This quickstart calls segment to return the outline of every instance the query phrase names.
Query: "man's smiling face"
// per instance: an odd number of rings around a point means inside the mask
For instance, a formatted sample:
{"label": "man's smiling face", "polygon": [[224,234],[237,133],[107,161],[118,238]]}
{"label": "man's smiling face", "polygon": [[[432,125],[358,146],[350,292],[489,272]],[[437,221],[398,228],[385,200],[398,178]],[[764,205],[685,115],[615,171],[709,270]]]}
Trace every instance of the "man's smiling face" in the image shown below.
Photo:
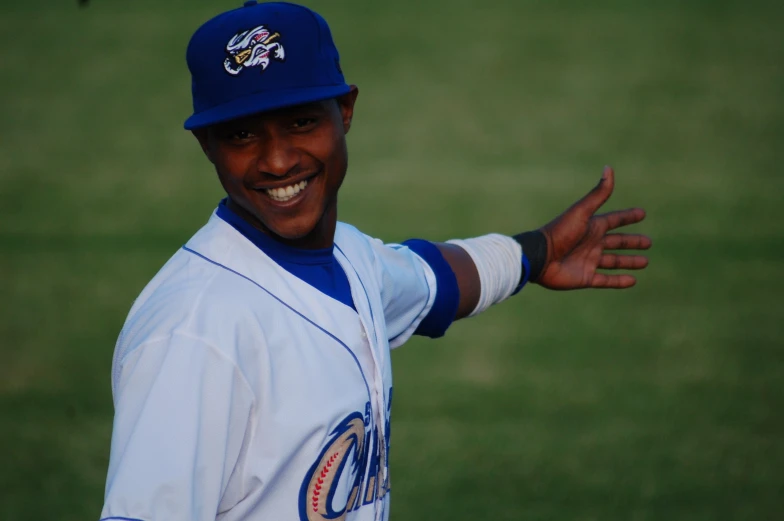
{"label": "man's smiling face", "polygon": [[353,86],[349,93],[338,98],[267,112],[194,131],[206,155],[214,165],[221,183],[228,194],[230,208],[262,231],[285,243],[301,248],[324,248],[332,244],[337,217],[337,193],[345,176],[348,158],[345,136],[350,127],[357,90]]}

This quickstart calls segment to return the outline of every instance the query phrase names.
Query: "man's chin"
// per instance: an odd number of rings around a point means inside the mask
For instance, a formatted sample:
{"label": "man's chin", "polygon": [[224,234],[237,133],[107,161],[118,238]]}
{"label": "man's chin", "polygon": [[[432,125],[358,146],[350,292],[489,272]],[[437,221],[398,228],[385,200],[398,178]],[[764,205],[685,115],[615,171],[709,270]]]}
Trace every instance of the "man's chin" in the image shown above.
{"label": "man's chin", "polygon": [[305,239],[312,231],[312,229],[310,230],[305,229],[301,230],[297,229],[292,230],[290,229],[283,230],[271,229],[270,232],[274,235],[276,239],[280,240],[283,242],[300,241]]}
{"label": "man's chin", "polygon": [[329,244],[321,244],[326,241],[317,231],[317,223],[287,223],[287,225],[279,227],[274,225],[267,226],[267,230],[276,240],[294,247],[309,249],[327,247]]}

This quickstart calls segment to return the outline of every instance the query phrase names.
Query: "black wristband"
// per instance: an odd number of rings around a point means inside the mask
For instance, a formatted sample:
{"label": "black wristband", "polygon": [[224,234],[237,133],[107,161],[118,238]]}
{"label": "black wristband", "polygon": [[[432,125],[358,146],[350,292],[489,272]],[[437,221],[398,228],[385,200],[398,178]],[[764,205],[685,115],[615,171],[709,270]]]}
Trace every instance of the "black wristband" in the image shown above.
{"label": "black wristband", "polygon": [[537,230],[522,233],[512,236],[522,247],[524,255],[528,258],[530,265],[530,273],[527,279],[532,282],[536,282],[541,274],[547,259],[547,241],[543,232]]}

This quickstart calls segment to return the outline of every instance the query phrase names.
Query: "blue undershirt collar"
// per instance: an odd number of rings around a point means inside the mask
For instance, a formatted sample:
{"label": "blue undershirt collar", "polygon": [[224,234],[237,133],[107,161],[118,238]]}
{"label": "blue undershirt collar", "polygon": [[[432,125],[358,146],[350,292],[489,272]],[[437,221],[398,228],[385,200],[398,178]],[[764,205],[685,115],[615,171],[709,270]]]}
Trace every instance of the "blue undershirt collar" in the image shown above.
{"label": "blue undershirt collar", "polygon": [[280,260],[297,264],[309,265],[328,264],[332,262],[334,245],[328,248],[318,249],[305,249],[297,248],[281,243],[255,227],[230,209],[227,205],[227,199],[223,199],[217,209],[217,215],[233,227],[265,253],[276,261]]}
{"label": "blue undershirt collar", "polygon": [[228,199],[222,199],[216,211],[218,217],[222,219],[243,235],[277,264],[290,273],[330,297],[341,302],[356,311],[352,296],[348,278],[333,253],[334,245],[328,248],[318,249],[304,249],[292,247],[278,241],[256,228],[229,208],[226,203]]}

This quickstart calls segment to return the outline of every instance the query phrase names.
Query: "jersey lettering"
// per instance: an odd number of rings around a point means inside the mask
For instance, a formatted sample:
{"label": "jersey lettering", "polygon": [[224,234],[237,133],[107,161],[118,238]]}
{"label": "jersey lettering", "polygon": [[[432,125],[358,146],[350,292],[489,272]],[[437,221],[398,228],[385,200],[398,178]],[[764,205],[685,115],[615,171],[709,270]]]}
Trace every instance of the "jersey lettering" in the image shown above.
{"label": "jersey lettering", "polygon": [[[350,414],[333,430],[328,441],[314,464],[307,473],[300,489],[299,505],[300,521],[343,521],[348,513],[384,497],[390,489],[388,465],[390,414],[391,408],[391,388],[390,399],[385,416],[386,434],[382,437],[377,426],[370,419],[370,403],[367,402],[364,414],[358,411]],[[345,497],[345,504],[340,496],[341,484],[351,483],[351,487]]]}

